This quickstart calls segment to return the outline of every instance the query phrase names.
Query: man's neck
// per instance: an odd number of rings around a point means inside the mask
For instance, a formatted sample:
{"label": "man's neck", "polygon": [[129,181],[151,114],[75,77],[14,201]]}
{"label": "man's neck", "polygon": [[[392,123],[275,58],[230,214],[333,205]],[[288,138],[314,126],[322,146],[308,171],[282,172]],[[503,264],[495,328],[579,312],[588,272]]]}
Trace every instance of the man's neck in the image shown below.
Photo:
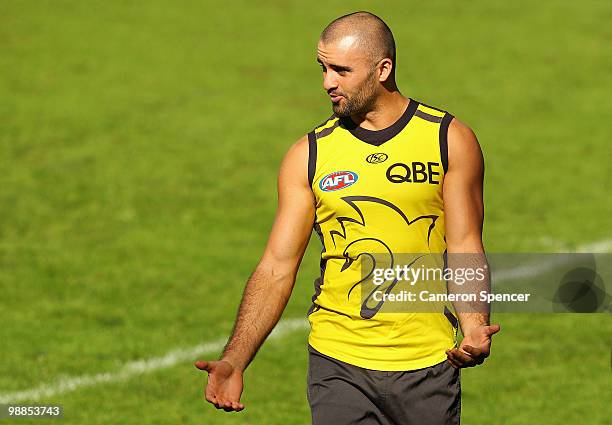
{"label": "man's neck", "polygon": [[372,109],[365,114],[352,116],[350,117],[356,124],[365,129],[370,130],[380,130],[389,127],[399,119],[405,111],[409,103],[409,99],[405,97],[398,91],[387,93],[380,96]]}

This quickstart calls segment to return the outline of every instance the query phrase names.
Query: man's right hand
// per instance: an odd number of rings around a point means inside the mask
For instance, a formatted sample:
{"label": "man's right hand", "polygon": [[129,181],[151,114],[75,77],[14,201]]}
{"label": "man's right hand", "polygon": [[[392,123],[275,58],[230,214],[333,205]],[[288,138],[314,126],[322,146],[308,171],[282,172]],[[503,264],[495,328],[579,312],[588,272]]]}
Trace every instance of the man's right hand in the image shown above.
{"label": "man's right hand", "polygon": [[218,409],[222,409],[226,411],[240,411],[244,409],[244,405],[240,403],[240,399],[243,389],[243,377],[242,372],[237,369],[230,363],[224,360],[218,361],[199,361],[195,362],[195,367],[208,373],[208,382],[205,391],[205,396],[206,400],[214,405]]}
{"label": "man's right hand", "polygon": [[246,285],[232,334],[219,361],[197,361],[194,366],[208,373],[208,381],[205,391],[205,399],[216,407],[228,411],[239,411],[244,409],[244,405],[239,402],[243,389],[243,373],[263,342],[280,318],[293,289],[298,268],[311,236],[315,213],[315,198],[310,186],[308,170],[310,148],[308,136],[306,135],[292,145],[282,161],[278,179],[278,208],[266,247],[258,264]]}

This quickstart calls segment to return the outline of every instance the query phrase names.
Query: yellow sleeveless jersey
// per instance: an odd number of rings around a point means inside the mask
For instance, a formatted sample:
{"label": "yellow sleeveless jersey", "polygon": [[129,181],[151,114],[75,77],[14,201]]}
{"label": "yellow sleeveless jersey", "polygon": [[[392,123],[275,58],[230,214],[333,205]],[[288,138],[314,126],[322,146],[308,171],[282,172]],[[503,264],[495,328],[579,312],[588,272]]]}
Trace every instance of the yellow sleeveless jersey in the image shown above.
{"label": "yellow sleeveless jersey", "polygon": [[316,350],[344,362],[368,369],[388,371],[416,370],[436,364],[446,359],[445,350],[456,345],[457,320],[449,309],[435,313],[387,313],[365,308],[360,291],[356,289],[362,276],[359,258],[366,253],[444,253],[446,249],[442,189],[447,163],[447,131],[453,115],[410,99],[406,111],[392,126],[378,131],[367,130],[354,124],[352,120],[333,116],[309,133],[309,153],[308,176],[316,201],[316,214],[314,228],[322,243],[321,276],[315,280],[315,290],[308,316],[311,327],[309,342]]}

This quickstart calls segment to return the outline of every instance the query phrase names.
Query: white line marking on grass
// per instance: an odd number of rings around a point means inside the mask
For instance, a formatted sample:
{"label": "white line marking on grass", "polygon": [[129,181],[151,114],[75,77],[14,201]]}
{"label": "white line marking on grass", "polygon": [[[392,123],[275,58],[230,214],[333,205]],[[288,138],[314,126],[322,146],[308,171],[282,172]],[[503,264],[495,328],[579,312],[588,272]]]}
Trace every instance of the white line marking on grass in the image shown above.
{"label": "white line marking on grass", "polygon": [[[27,390],[0,394],[0,404],[5,404],[26,401],[36,401],[79,389],[105,383],[112,383],[126,380],[134,376],[149,373],[157,370],[174,366],[180,363],[198,360],[198,356],[215,353],[222,350],[228,337],[204,343],[191,347],[173,350],[162,356],[127,363],[116,371],[75,377],[64,378],[52,383],[46,384]],[[278,339],[296,331],[308,328],[308,322],[304,319],[286,319],[279,322],[267,340]]]}
{"label": "white line marking on grass", "polygon": [[[115,371],[91,375],[63,378],[55,382],[41,385],[32,389],[21,391],[0,394],[0,403],[4,404],[25,401],[37,401],[43,398],[48,398],[79,389],[105,383],[112,383],[126,380],[134,376],[149,373],[161,369],[171,367],[180,363],[195,360],[199,356],[220,351],[226,342],[227,338],[223,338],[218,340],[205,343],[188,348],[172,350],[163,356],[126,363],[123,367]],[[493,279],[500,280],[510,280],[534,276],[553,267],[556,263],[552,261],[547,263],[501,271],[493,274]],[[297,330],[308,329],[308,322],[304,319],[287,319],[280,321],[268,339],[275,339],[280,338]],[[578,247],[577,252],[609,252],[612,248],[612,238],[592,243]]]}
{"label": "white line marking on grass", "polygon": [[[562,256],[552,256],[549,261],[543,261],[535,262],[532,264],[500,271],[492,273],[491,280],[497,282],[509,280],[514,280],[522,278],[533,277],[541,273],[543,273],[553,268],[557,265],[565,263],[566,259]],[[577,253],[602,253],[609,252],[612,247],[612,239],[608,239],[579,246],[576,250]]]}
{"label": "white line marking on grass", "polygon": [[578,247],[577,252],[586,253],[609,253],[612,249],[612,239],[604,240],[588,244],[582,245]]}

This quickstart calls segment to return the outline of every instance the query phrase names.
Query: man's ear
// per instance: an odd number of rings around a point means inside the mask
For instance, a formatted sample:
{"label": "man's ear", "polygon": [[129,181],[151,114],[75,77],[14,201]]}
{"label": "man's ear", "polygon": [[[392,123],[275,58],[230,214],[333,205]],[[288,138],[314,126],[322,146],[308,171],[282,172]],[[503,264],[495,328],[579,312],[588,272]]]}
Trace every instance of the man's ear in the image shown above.
{"label": "man's ear", "polygon": [[390,58],[385,58],[378,62],[377,68],[379,69],[379,81],[384,83],[388,80],[391,74],[393,69],[393,64]]}

